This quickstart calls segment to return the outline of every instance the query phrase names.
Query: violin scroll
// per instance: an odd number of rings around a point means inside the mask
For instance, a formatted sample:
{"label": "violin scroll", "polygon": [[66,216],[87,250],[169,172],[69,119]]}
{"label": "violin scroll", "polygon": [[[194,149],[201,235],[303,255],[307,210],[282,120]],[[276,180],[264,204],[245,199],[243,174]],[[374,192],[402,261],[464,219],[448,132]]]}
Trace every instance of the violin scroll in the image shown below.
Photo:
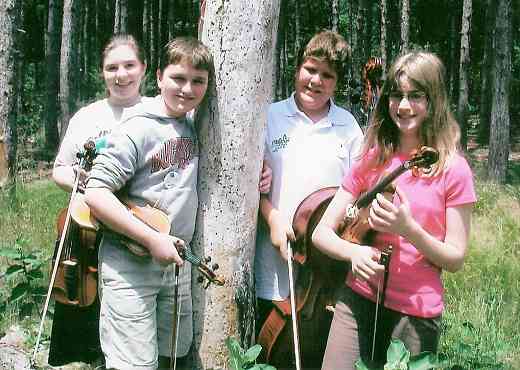
{"label": "violin scroll", "polygon": [[431,147],[426,146],[422,146],[419,150],[415,152],[410,160],[406,162],[407,168],[412,168],[412,172],[414,176],[418,176],[421,172],[426,174],[430,173],[434,164],[438,161],[439,157],[439,152],[435,149]]}
{"label": "violin scroll", "polygon": [[209,256],[203,259],[195,255],[187,248],[179,243],[175,243],[175,246],[181,257],[185,260],[193,264],[197,269],[201,275],[198,279],[198,282],[203,283],[205,289],[209,287],[209,285],[214,284],[218,286],[223,286],[225,283],[225,279],[223,275],[218,275],[214,272],[219,268],[219,265],[215,263],[210,267],[208,264],[211,260]]}

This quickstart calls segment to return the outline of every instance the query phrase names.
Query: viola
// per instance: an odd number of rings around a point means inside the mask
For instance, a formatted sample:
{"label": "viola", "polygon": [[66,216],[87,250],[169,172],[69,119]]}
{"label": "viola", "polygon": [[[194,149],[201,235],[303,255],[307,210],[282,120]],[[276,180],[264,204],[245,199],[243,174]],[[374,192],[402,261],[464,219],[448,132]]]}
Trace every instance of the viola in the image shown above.
{"label": "viola", "polygon": [[[345,282],[349,264],[332,259],[315,247],[312,242],[312,234],[337,190],[337,187],[328,187],[313,192],[300,203],[293,218],[293,228],[296,237],[294,261],[301,265],[296,283],[296,309],[300,342],[301,360],[304,368],[320,368],[325,350],[335,304],[335,290]],[[338,234],[343,239],[357,244],[370,245],[375,234],[368,222],[370,204],[377,194],[381,193],[388,199],[392,199],[395,189],[392,185],[393,181],[407,170],[411,170],[416,174],[422,171],[427,173],[438,160],[438,151],[428,147],[422,147],[411,158],[382,179],[352,205],[347,208],[344,222],[339,227]],[[275,306],[262,326],[256,342],[263,346],[262,360],[278,368],[294,368],[295,358],[293,351],[293,335],[291,325],[287,325],[291,317],[291,311],[289,299],[279,302],[273,302]],[[382,255],[381,263],[388,263],[390,252],[386,249]],[[383,301],[388,275],[385,273],[382,296]]]}

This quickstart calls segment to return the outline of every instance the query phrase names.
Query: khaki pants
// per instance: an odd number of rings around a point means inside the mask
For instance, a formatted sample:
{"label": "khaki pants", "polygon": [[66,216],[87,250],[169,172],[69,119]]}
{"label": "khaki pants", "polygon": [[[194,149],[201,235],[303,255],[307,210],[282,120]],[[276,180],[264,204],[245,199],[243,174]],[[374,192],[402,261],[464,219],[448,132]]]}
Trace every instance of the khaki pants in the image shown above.
{"label": "khaki pants", "polygon": [[[157,369],[159,356],[169,357],[173,315],[174,291],[174,265],[161,266],[150,258],[136,257],[124,248],[112,244],[112,240],[105,239],[99,252],[101,305],[100,318],[100,342],[106,361],[106,367],[123,370],[140,369]],[[177,357],[186,356],[193,337],[191,287],[191,264],[185,263],[181,269],[179,277],[179,291],[180,319]]]}
{"label": "khaki pants", "polygon": [[388,309],[384,308],[381,315],[378,319],[374,362],[371,361],[372,346],[375,310],[376,306],[373,302],[353,292],[349,287],[345,286],[341,290],[335,310],[334,316],[329,334],[322,370],[354,370],[356,361],[361,357],[370,368],[381,367],[386,363],[386,353],[392,338],[401,340],[413,356],[424,351],[437,352],[439,338],[441,318],[421,318],[407,315]]}

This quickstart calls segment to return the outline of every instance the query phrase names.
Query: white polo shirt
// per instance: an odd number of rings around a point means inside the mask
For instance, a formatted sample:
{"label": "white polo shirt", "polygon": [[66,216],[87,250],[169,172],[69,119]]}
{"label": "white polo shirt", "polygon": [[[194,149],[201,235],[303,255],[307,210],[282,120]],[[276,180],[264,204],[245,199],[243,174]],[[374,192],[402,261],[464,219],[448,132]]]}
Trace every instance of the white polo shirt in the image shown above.
{"label": "white polo shirt", "polygon": [[[362,131],[351,113],[337,106],[331,100],[328,116],[315,123],[299,110],[295,102],[294,93],[289,99],[271,104],[269,108],[265,148],[265,159],[273,170],[271,190],[268,196],[272,204],[292,224],[293,215],[301,201],[312,192],[328,186],[339,186],[343,178],[359,151],[363,137]],[[281,258],[277,249],[273,248],[268,230],[260,222],[257,239],[255,266],[256,293],[259,298],[278,301],[284,300],[289,294],[287,263]]]}

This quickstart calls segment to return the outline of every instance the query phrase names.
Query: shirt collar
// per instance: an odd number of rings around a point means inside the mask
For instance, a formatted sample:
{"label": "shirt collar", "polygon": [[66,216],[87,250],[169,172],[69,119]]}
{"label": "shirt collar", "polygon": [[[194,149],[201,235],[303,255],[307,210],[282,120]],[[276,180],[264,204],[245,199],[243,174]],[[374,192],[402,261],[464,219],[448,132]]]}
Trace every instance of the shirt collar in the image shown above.
{"label": "shirt collar", "polygon": [[[330,100],[330,107],[327,116],[320,121],[320,125],[326,123],[332,126],[340,125],[344,125],[348,124],[342,118],[343,115],[339,114],[339,108],[334,102],[332,98]],[[287,116],[294,117],[299,114],[306,115],[300,111],[295,101],[295,95],[294,91],[288,99],[287,112]]]}

